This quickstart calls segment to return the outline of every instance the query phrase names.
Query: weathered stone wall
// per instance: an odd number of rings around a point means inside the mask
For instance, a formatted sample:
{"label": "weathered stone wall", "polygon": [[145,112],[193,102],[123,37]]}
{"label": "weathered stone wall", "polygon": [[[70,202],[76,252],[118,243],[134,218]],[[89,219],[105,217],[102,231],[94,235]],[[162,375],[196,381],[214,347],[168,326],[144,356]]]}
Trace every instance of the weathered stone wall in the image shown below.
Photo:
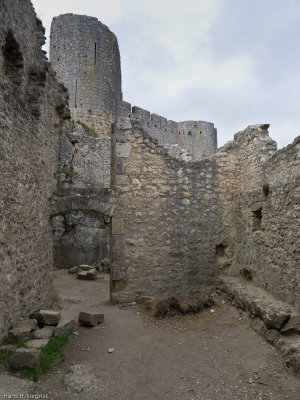
{"label": "weathered stone wall", "polygon": [[38,19],[29,0],[1,0],[0,5],[1,24],[0,29],[0,166],[1,185],[0,202],[1,214],[0,237],[0,337],[17,320],[40,307],[49,301],[52,288],[52,271],[53,261],[51,228],[49,222],[49,198],[56,187],[56,176],[60,125],[63,118],[68,116],[65,107],[63,98],[64,92],[49,70],[49,65],[41,49],[44,40],[44,29]]}
{"label": "weathered stone wall", "polygon": [[[248,129],[241,146],[242,134],[237,136],[237,147],[240,154],[248,154],[248,159],[239,156],[241,169],[240,180],[241,190],[236,192],[235,203],[235,213],[232,217],[232,225],[236,230],[235,256],[229,274],[242,277],[251,281],[255,285],[265,289],[278,299],[287,302],[293,306],[300,308],[299,295],[300,280],[299,265],[300,193],[300,143],[299,138],[295,139],[294,143],[276,152],[274,151],[275,145],[268,137],[267,132],[259,129]],[[251,174],[252,168],[243,166],[251,161],[257,166]],[[269,184],[269,194],[263,191],[263,184]]]}
{"label": "weathered stone wall", "polygon": [[199,160],[205,157],[208,157],[217,151],[217,131],[213,123],[202,121],[189,121],[177,122],[169,120],[156,114],[152,114],[148,111],[135,106],[131,108],[130,103],[123,101],[121,106],[120,115],[121,117],[130,118],[134,120],[138,120],[150,137],[157,139],[159,144],[164,146],[170,149],[172,145],[178,145],[181,149],[186,150],[193,160]]}
{"label": "weathered stone wall", "polygon": [[115,201],[109,189],[91,189],[87,188],[67,189],[60,188],[60,192],[52,197],[50,213],[53,233],[54,237],[54,265],[59,268],[66,268],[77,265],[84,264],[95,264],[105,258],[110,258],[110,220],[114,209],[113,205]]}
{"label": "weathered stone wall", "polygon": [[73,119],[82,121],[94,129],[99,136],[109,136],[111,123],[118,112],[121,100],[121,80],[120,57],[117,39],[110,29],[95,18],[83,15],[65,14],[53,19],[50,38],[50,60],[59,80],[63,82],[69,91],[69,104]]}
{"label": "weathered stone wall", "polygon": [[[298,307],[297,288],[299,284],[299,260],[298,247],[299,225],[299,139],[285,149],[276,152],[276,143],[269,137],[266,125],[251,126],[235,135],[234,141],[230,142],[220,149],[211,157],[198,162],[193,161],[185,154],[176,153],[162,146],[147,133],[139,121],[124,118],[119,120],[113,143],[116,152],[114,188],[117,201],[112,227],[113,243],[113,301],[122,301],[136,299],[143,295],[163,297],[197,290],[201,291],[210,289],[219,274],[237,276],[265,289],[279,299]],[[270,189],[268,195],[264,194],[263,187],[268,182]]]}
{"label": "weathered stone wall", "polygon": [[220,238],[220,230],[217,193],[216,165],[215,160],[205,159],[198,162],[186,162],[171,155],[166,148],[159,145],[156,140],[151,138],[138,121],[123,118],[119,120],[113,142],[116,151],[114,188],[117,201],[112,224],[112,248],[113,254],[112,265],[112,301],[127,301],[137,299],[144,295],[161,297],[191,293],[195,291],[207,291],[214,286],[218,271],[215,260],[215,250]]}
{"label": "weathered stone wall", "polygon": [[64,133],[61,139],[60,154],[60,187],[74,190],[80,188],[94,189],[109,188],[111,183],[111,176],[110,172],[111,164],[111,140],[107,137],[97,137],[89,136],[79,124],[68,133]]}

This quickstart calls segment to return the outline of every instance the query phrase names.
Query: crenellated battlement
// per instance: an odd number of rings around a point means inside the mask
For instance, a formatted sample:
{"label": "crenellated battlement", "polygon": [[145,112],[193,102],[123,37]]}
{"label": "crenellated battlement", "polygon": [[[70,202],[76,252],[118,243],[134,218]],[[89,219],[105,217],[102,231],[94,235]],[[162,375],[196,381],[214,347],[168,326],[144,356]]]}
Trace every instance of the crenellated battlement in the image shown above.
{"label": "crenellated battlement", "polygon": [[158,140],[159,144],[163,145],[168,148],[173,145],[178,144],[181,148],[186,150],[195,160],[210,156],[217,150],[217,131],[213,123],[202,121],[186,121],[176,122],[156,114],[155,113],[151,114],[149,111],[136,106],[131,107],[130,103],[123,101],[120,110],[120,116],[132,119],[139,121],[150,136]]}
{"label": "crenellated battlement", "polygon": [[92,128],[98,136],[110,136],[110,125],[119,116],[138,120],[150,136],[158,140],[159,144],[168,147],[177,144],[181,148],[185,150],[196,160],[212,155],[217,150],[217,132],[213,124],[205,121],[188,121],[176,122],[138,107],[122,100],[121,83],[121,71],[119,50],[116,36],[103,24],[95,18],[82,15],[64,14],[53,19],[51,30],[50,53],[50,60],[59,80],[65,84],[69,91],[69,105],[73,119],[83,122]]}

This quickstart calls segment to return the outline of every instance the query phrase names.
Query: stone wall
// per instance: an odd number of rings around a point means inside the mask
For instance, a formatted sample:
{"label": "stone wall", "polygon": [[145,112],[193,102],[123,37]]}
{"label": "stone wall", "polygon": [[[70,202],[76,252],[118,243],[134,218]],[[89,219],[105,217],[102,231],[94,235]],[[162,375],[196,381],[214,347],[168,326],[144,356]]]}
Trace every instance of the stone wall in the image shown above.
{"label": "stone wall", "polygon": [[131,108],[130,103],[123,101],[121,106],[120,115],[121,117],[130,118],[138,121],[142,124],[143,128],[151,138],[157,139],[159,144],[164,146],[170,149],[172,145],[177,145],[188,153],[193,160],[199,160],[205,157],[208,157],[217,151],[217,131],[213,123],[202,121],[189,121],[177,122],[169,120],[156,114],[152,114],[148,111],[135,106]]}
{"label": "stone wall", "polygon": [[61,139],[60,154],[60,178],[59,187],[66,188],[75,190],[79,188],[96,189],[105,188],[109,188],[111,183],[111,176],[110,172],[111,164],[111,140],[107,137],[95,137],[87,134],[84,130],[81,125],[77,124],[74,128],[68,128],[69,132],[65,132]]}
{"label": "stone wall", "polygon": [[0,196],[1,219],[0,238],[0,336],[2,336],[11,325],[51,300],[53,255],[51,228],[49,222],[49,198],[56,189],[56,176],[60,127],[63,118],[68,117],[68,112],[65,108],[64,97],[66,93],[51,74],[49,65],[41,49],[44,40],[44,29],[29,0],[1,0],[0,5],[1,24],[0,30],[0,160],[1,191]]}
{"label": "stone wall", "polygon": [[[206,291],[213,287],[218,275],[237,276],[265,289],[278,299],[299,307],[297,288],[300,284],[298,267],[299,259],[298,243],[299,227],[299,140],[277,152],[275,142],[268,136],[267,125],[254,125],[235,135],[234,141],[223,146],[211,157],[197,162],[192,160],[185,154],[176,153],[163,146],[150,136],[139,121],[125,118],[119,120],[113,141],[116,157],[113,163],[115,167],[114,189],[117,202],[112,225],[113,245],[113,290],[112,297],[114,301],[125,301],[147,296],[165,297],[175,294],[185,294],[195,291]],[[262,188],[268,184],[270,189],[268,195]]]}
{"label": "stone wall", "polygon": [[109,136],[111,123],[118,112],[121,100],[121,80],[120,57],[117,39],[109,29],[96,18],[83,15],[65,14],[53,19],[50,38],[50,60],[59,80],[63,82],[69,91],[69,105],[73,119],[81,121],[92,127],[99,136]]}
{"label": "stone wall", "polygon": [[[254,285],[265,289],[278,299],[286,302],[295,307],[300,308],[300,302],[298,294],[300,285],[299,262],[300,195],[300,138],[295,139],[294,143],[276,152],[274,143],[268,136],[267,131],[252,128],[245,131],[243,138],[241,133],[235,137],[240,155],[249,154],[246,159],[240,156],[240,190],[236,191],[235,206],[235,214],[232,218],[232,226],[235,226],[235,256],[229,274],[242,277],[251,281]],[[256,169],[252,172],[252,167],[245,167],[251,160]],[[269,192],[266,187],[268,184]]]}
{"label": "stone wall", "polygon": [[118,121],[113,143],[116,152],[114,190],[117,201],[112,222],[112,249],[113,253],[112,266],[112,301],[128,301],[138,299],[142,296],[164,297],[209,290],[214,287],[218,271],[215,260],[216,245],[220,242],[220,221],[218,207],[216,164],[215,159],[207,159],[197,162],[187,162],[171,154],[145,131],[139,121],[123,118]]}

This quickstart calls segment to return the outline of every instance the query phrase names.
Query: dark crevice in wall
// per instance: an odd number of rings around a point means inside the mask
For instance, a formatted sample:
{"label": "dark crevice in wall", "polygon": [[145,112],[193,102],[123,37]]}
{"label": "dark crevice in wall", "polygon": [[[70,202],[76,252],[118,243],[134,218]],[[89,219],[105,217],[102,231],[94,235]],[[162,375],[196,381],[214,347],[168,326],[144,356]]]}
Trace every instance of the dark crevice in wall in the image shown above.
{"label": "dark crevice in wall", "polygon": [[253,231],[256,231],[261,230],[262,214],[262,207],[261,207],[256,210],[252,211],[253,225]]}
{"label": "dark crevice in wall", "polygon": [[22,73],[24,65],[23,62],[23,57],[19,48],[19,45],[16,40],[11,30],[9,30],[7,36],[6,36],[4,45],[2,47],[2,51],[4,59],[4,73],[8,78],[14,85],[19,86],[22,82]]}

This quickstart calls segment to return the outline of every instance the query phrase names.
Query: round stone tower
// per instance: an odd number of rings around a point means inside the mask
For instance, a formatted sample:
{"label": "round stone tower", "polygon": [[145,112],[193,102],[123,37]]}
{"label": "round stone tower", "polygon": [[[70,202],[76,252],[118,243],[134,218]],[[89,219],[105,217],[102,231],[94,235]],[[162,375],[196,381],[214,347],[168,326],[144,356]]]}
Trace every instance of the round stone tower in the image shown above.
{"label": "round stone tower", "polygon": [[63,82],[69,92],[69,105],[73,119],[83,122],[91,128],[91,132],[101,136],[110,135],[110,125],[118,113],[121,100],[121,73],[119,48],[116,36],[103,24],[97,18],[81,15],[65,14],[54,18],[51,26],[50,45],[50,60],[59,81]]}

